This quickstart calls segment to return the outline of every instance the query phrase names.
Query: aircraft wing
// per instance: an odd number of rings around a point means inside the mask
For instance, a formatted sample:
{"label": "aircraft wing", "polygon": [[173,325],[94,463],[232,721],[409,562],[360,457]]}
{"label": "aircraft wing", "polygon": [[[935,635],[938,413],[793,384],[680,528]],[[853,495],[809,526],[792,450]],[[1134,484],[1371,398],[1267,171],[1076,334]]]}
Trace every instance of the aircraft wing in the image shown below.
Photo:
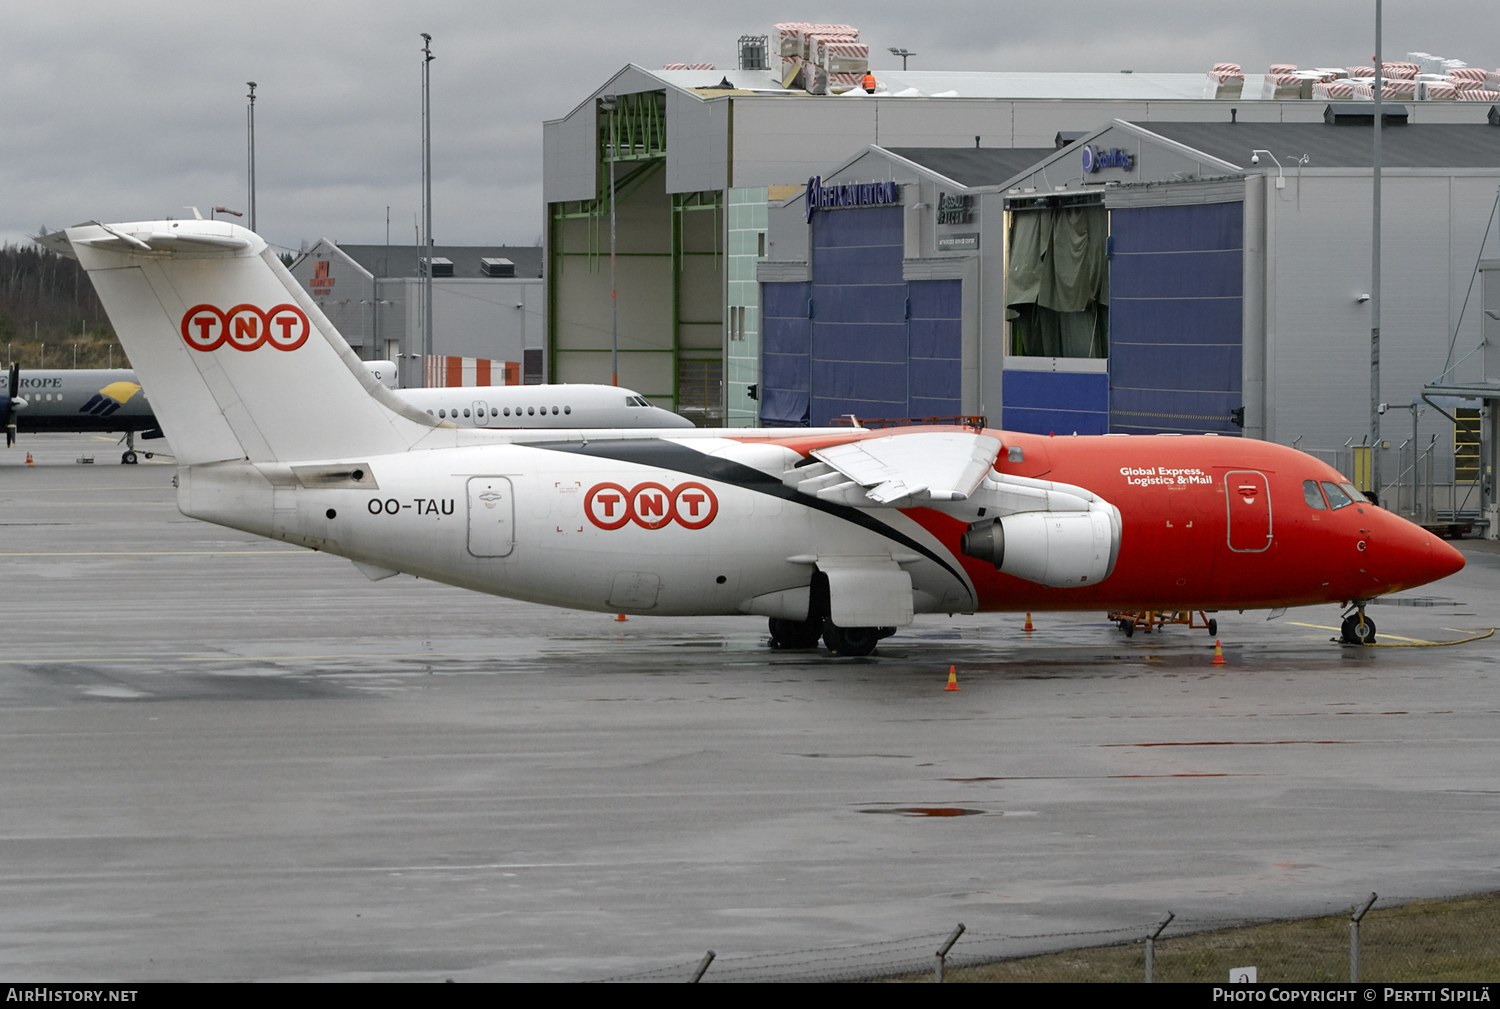
{"label": "aircraft wing", "polygon": [[814,459],[786,473],[783,481],[805,494],[856,506],[895,506],[922,501],[961,501],[967,499],[991,470],[1002,444],[991,436],[967,432],[940,431],[903,433],[841,444],[811,452]]}

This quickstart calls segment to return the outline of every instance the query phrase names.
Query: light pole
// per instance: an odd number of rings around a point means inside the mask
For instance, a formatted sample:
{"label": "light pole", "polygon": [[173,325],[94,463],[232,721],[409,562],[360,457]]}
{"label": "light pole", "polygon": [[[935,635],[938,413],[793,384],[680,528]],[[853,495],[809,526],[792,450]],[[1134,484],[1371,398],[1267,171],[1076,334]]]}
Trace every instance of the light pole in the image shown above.
{"label": "light pole", "polygon": [[612,385],[618,387],[618,330],[616,264],[615,168],[617,141],[615,134],[615,117],[618,101],[615,95],[606,95],[601,100],[600,105],[608,114],[608,139],[609,169],[611,300],[611,347]]}
{"label": "light pole", "polygon": [[249,87],[247,113],[247,146],[249,227],[252,232],[256,231],[256,181],[254,113],[256,81],[246,82]]}
{"label": "light pole", "polygon": [[425,257],[422,272],[424,301],[423,365],[425,374],[426,359],[433,353],[432,271],[433,249],[431,203],[431,123],[430,100],[430,64],[435,58],[430,51],[431,36],[425,32],[420,35],[424,39],[422,73],[422,166]]}
{"label": "light pole", "polygon": [[1381,242],[1381,185],[1382,177],[1381,156],[1383,69],[1381,53],[1382,43],[1382,0],[1375,0],[1375,21],[1373,149],[1372,266],[1371,297],[1370,381],[1370,488],[1378,497],[1380,486],[1381,433],[1380,412]]}
{"label": "light pole", "polygon": [[903,61],[902,71],[905,72],[907,68],[907,59],[918,54],[907,50],[903,47],[900,48],[892,47],[887,50],[893,55],[900,57]]}

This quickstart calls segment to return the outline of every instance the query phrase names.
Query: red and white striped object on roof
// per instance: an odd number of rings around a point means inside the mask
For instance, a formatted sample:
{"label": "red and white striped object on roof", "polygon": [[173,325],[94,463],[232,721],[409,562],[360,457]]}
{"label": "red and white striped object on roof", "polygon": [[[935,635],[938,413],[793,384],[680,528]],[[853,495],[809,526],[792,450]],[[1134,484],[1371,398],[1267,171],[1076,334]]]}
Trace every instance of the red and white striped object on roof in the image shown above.
{"label": "red and white striped object on roof", "polygon": [[1313,85],[1313,99],[1349,99],[1355,97],[1357,85],[1351,84],[1346,81],[1330,81]]}
{"label": "red and white striped object on roof", "polygon": [[1457,100],[1466,101],[1500,102],[1500,91],[1473,89],[1471,90],[1460,90],[1456,91]]}
{"label": "red and white striped object on roof", "polygon": [[440,355],[430,355],[425,358],[425,387],[430,388],[509,386],[522,384],[521,367],[519,362]]}
{"label": "red and white striped object on roof", "polygon": [[1427,100],[1457,100],[1458,90],[1452,83],[1442,82],[1424,82],[1422,89]]}
{"label": "red and white striped object on roof", "polygon": [[1393,62],[1383,64],[1384,76],[1388,78],[1403,79],[1413,79],[1421,69],[1418,64],[1406,62]]}
{"label": "red and white striped object on roof", "polygon": [[1272,64],[1268,69],[1267,73],[1273,75],[1284,74],[1296,74],[1298,67],[1294,64]]}
{"label": "red and white striped object on roof", "polygon": [[869,54],[869,45],[845,39],[824,39],[820,40],[820,45],[827,53],[848,56],[862,57],[867,58]]}
{"label": "red and white striped object on roof", "polygon": [[1216,63],[1212,69],[1216,72],[1242,75],[1242,69],[1241,65],[1232,63]]}
{"label": "red and white striped object on roof", "polygon": [[715,65],[710,63],[672,63],[664,65],[663,70],[716,70]]}
{"label": "red and white striped object on roof", "polygon": [[794,22],[776,24],[774,28],[777,36],[777,50],[783,57],[800,56],[802,47],[802,32],[810,27],[807,23]]}
{"label": "red and white striped object on roof", "polygon": [[1347,68],[1350,78],[1374,78],[1374,70],[1373,66],[1367,65],[1360,65],[1358,66],[1351,66]]}
{"label": "red and white striped object on roof", "polygon": [[1489,75],[1487,71],[1476,67],[1463,67],[1448,70],[1446,75],[1451,81],[1468,80],[1482,83],[1486,81]]}

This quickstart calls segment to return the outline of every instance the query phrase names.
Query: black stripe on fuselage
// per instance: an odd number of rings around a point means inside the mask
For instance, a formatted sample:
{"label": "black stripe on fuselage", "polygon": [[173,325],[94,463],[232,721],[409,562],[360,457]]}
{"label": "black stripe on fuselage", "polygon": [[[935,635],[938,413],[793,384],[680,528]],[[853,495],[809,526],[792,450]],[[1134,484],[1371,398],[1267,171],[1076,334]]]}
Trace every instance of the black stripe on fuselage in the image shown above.
{"label": "black stripe on fuselage", "polygon": [[677,472],[734,486],[819,510],[889,538],[928,557],[956,578],[974,600],[975,596],[963,575],[933,550],[853,507],[822,500],[789,488],[777,477],[735,461],[709,455],[665,439],[638,440],[554,443],[523,443],[528,447],[608,459]]}

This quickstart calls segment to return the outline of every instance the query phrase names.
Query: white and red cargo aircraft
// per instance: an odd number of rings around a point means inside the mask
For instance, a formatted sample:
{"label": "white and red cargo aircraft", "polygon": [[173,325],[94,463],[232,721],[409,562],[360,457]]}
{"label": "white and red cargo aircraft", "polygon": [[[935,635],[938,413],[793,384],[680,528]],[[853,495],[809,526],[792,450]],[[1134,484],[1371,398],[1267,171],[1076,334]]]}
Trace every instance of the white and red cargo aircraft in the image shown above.
{"label": "white and red cargo aircraft", "polygon": [[[73,227],[46,241],[82,262],[177,453],[179,509],[186,515],[347,557],[372,579],[403,572],[497,595],[574,608],[643,614],[759,614],[770,618],[773,644],[863,655],[916,613],[1039,610],[1216,610],[1340,603],[1362,609],[1370,598],[1445,577],[1463,567],[1462,555],[1432,534],[1370,504],[1330,466],[1292,449],[1260,441],[1202,436],[1043,437],[992,430],[943,429],[495,430],[456,428],[401,400],[366,371],[336,330],[257,235],[225,222],[161,221]],[[1349,636],[1368,639],[1374,624],[1363,620]]]}

